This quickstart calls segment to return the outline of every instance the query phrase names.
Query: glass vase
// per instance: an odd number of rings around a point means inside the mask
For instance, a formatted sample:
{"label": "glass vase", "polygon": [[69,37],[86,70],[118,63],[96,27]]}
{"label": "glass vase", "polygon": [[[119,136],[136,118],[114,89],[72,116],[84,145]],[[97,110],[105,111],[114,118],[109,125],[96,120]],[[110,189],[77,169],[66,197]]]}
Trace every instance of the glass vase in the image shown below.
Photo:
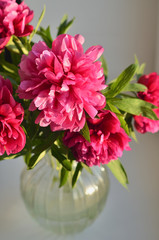
{"label": "glass vase", "polygon": [[47,154],[45,156],[34,169],[30,170],[24,169],[21,175],[21,191],[22,197],[27,208],[30,213],[34,219],[36,219],[39,224],[57,234],[61,234],[65,235],[70,234],[74,234],[81,231],[91,224],[96,218],[102,210],[105,204],[108,192],[109,186],[109,181],[107,172],[106,168],[96,166],[91,168],[92,174],[83,169],[81,174],[73,190],[71,184],[71,179],[67,181],[67,182],[63,187],[59,188],[59,171],[57,170],[56,161],[51,155]]}

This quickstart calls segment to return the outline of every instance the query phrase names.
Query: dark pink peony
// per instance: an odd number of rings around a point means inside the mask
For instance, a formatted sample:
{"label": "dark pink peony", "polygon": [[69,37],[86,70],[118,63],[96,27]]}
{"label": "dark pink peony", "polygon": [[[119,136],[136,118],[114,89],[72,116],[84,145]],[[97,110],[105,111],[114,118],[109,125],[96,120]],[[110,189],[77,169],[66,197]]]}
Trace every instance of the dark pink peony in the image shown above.
{"label": "dark pink peony", "polygon": [[[151,103],[159,107],[159,74],[158,76],[156,72],[153,72],[148,75],[144,75],[137,81],[141,84],[145,85],[147,88],[148,89],[144,92],[139,92],[138,95],[139,98]],[[135,124],[135,126],[138,132],[143,133],[150,132],[154,133],[159,131],[159,120],[152,120],[148,118],[141,116],[134,116]],[[159,108],[155,109],[154,110],[154,111],[159,118]]]}
{"label": "dark pink peony", "polygon": [[[149,132],[154,133],[159,131],[159,120],[152,120],[146,117],[140,116],[134,116],[135,123],[134,123],[136,128],[138,132],[143,133]],[[154,111],[158,117],[159,119],[159,107],[158,109],[154,109]]]}
{"label": "dark pink peony", "polygon": [[140,98],[157,106],[159,106],[159,75],[155,72],[153,72],[148,75],[144,75],[139,78],[138,83],[145,85],[147,88],[148,89],[144,92],[139,92],[138,94],[139,98]]}
{"label": "dark pink peony", "polygon": [[111,160],[115,160],[119,157],[121,157],[124,150],[130,150],[129,143],[130,139],[122,128],[120,127],[120,123],[118,119],[115,114],[107,110],[102,110],[98,115],[99,118],[93,119],[88,119],[88,124],[90,131],[90,136],[91,142],[86,141],[83,136],[79,133],[72,133],[68,131],[65,134],[63,140],[65,145],[71,149],[77,161],[86,163],[89,166],[104,164],[108,164]]}
{"label": "dark pink peony", "polygon": [[106,103],[105,97],[99,92],[106,87],[102,68],[101,67],[101,62],[95,61],[103,54],[103,48],[100,46],[92,46],[84,53],[82,45],[85,39],[80,35],[76,35],[75,37],[64,34],[58,36],[53,42],[52,49],[48,48],[45,43],[41,41],[33,46],[32,50],[28,56],[23,56],[20,65],[20,69],[19,73],[21,78],[21,83],[18,90],[19,97],[25,99],[32,99],[32,101],[29,110],[33,111],[37,109],[41,111],[35,122],[43,127],[50,125],[52,131],[63,130],[78,131],[83,128],[86,119],[85,110],[91,118],[94,118],[98,111],[104,107]]}
{"label": "dark pink peony", "polygon": [[26,139],[25,140],[25,135],[23,130],[20,126],[21,123],[23,119],[24,113],[24,111],[20,104],[15,101],[11,93],[12,93],[12,87],[10,82],[8,79],[4,80],[0,75],[0,155],[3,155],[6,150],[7,155],[14,154],[19,152],[24,148]]}
{"label": "dark pink peony", "polygon": [[20,37],[29,35],[33,30],[33,26],[27,24],[32,20],[33,16],[33,11],[31,11],[27,5],[22,2],[22,3],[18,5],[15,0],[1,0],[0,3],[0,52],[1,52],[10,39],[11,36],[14,35]]}

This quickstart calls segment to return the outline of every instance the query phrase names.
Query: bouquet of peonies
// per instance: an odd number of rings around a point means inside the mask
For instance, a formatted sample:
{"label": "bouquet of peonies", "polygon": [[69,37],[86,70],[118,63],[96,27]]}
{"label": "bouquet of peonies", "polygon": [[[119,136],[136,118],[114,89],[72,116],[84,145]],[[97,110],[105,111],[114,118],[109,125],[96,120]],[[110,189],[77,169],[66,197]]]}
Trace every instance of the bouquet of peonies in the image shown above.
{"label": "bouquet of peonies", "polygon": [[[124,150],[130,150],[129,144],[131,137],[135,139],[134,126],[141,133],[149,132],[153,133],[159,131],[159,75],[152,73],[143,76],[144,64],[140,65],[135,56],[135,63],[128,67],[115,79],[107,84],[108,72],[106,62],[103,56],[104,49],[99,45],[90,47],[87,51],[83,50],[84,37],[78,34],[74,36],[66,34],[74,19],[68,21],[66,14],[61,21],[56,38],[52,39],[49,26],[45,29],[40,25],[45,12],[45,7],[35,29],[30,24],[34,14],[24,2],[19,4],[14,0],[0,0],[0,7],[0,160],[24,156],[28,169],[32,169],[44,156],[49,150],[59,163],[60,179],[60,186],[64,185],[70,172],[73,171],[72,186],[74,186],[83,168],[89,171],[91,166],[105,164],[125,187],[128,182],[127,175],[119,159]],[[35,44],[32,39],[36,33],[43,39]],[[73,161],[77,161],[76,169],[72,168]]]}

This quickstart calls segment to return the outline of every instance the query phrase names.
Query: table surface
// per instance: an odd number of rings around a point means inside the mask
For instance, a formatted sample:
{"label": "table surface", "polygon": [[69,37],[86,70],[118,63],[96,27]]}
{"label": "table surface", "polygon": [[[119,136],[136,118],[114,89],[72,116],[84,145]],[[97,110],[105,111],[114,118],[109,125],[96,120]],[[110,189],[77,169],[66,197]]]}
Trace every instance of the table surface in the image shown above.
{"label": "table surface", "polygon": [[[110,173],[110,179],[111,185],[109,194],[105,208],[95,222],[81,233],[75,236],[70,237],[64,239],[74,239],[78,240],[85,239],[89,239],[93,240],[97,239],[104,240],[104,239],[113,240],[120,239],[125,240],[129,239],[130,240],[138,239],[143,240],[159,240],[159,209],[158,205],[159,201],[159,186],[158,188],[159,176],[158,172],[159,166],[159,134],[138,135],[138,143],[133,142],[131,143],[132,151],[128,152],[125,152],[122,158],[122,162],[125,167],[129,177],[129,191],[125,190]],[[41,228],[30,216],[26,210],[20,194],[19,186],[20,180],[20,174],[24,164],[22,158],[0,162],[0,239],[5,240],[15,240],[20,239],[24,240],[63,239]]]}

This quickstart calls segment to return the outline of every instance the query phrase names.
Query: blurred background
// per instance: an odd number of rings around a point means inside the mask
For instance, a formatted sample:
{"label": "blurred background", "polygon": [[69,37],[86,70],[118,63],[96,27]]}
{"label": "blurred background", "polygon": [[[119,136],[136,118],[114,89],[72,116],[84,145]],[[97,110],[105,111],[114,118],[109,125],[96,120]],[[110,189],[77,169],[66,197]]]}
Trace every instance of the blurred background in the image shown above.
{"label": "blurred background", "polygon": [[[63,15],[67,13],[70,19],[75,16],[76,20],[69,32],[72,36],[80,32],[85,38],[84,48],[86,49],[91,46],[100,44],[105,48],[104,55],[107,60],[109,71],[109,80],[113,79],[119,75],[121,71],[129,65],[134,62],[134,54],[136,54],[140,62],[146,62],[146,67],[145,72],[148,73],[155,71],[159,71],[159,1],[157,0],[98,0],[64,0],[33,0],[25,0],[29,7],[34,10],[35,16],[33,22],[34,27],[45,3],[46,6],[46,14],[41,26],[47,27],[49,24],[54,39],[56,36],[57,28]],[[132,151],[123,153],[122,162],[127,172],[129,179],[129,191],[125,190],[116,180],[110,173],[111,186],[107,202],[103,211],[94,224],[83,232],[71,238],[79,240],[84,239],[117,240],[132,240],[136,239],[145,240],[158,240],[159,238],[159,168],[159,133],[153,135],[149,134],[141,135],[137,134],[138,139],[138,143],[132,141],[131,145]],[[60,239],[40,228],[32,219],[26,210],[20,195],[19,187],[20,181],[20,174],[24,165],[23,158],[0,162],[0,239],[5,240],[15,240],[19,239],[26,240]],[[39,38],[34,38],[35,42]]]}

